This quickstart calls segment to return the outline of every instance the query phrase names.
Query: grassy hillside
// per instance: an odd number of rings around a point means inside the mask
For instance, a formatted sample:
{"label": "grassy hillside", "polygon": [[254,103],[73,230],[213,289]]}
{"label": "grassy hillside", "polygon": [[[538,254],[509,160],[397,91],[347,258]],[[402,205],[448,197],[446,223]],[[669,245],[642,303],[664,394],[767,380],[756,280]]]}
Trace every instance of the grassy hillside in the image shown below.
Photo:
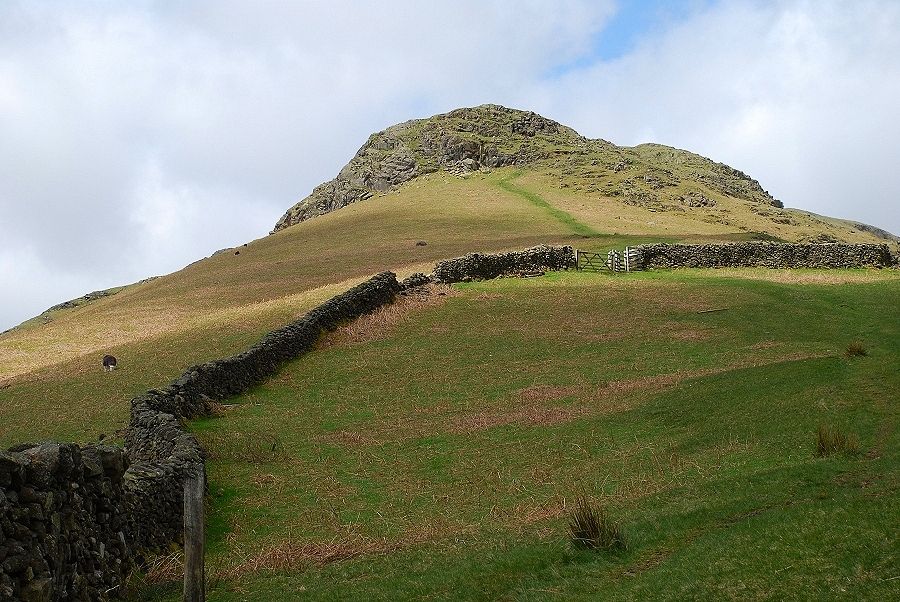
{"label": "grassy hillside", "polygon": [[[216,255],[172,274],[75,308],[51,313],[49,322],[33,321],[0,336],[0,445],[28,439],[93,439],[100,431],[108,434],[124,424],[129,397],[170,380],[191,364],[233,353],[248,346],[265,332],[292,319],[328,297],[375,272],[391,268],[403,272],[429,268],[435,259],[459,255],[474,249],[520,248],[543,241],[574,241],[569,229],[516,195],[505,192],[490,179],[460,179],[435,173],[426,180],[410,183],[401,193],[352,207],[250,243],[231,252]],[[119,357],[121,369],[109,375],[100,371],[100,359],[107,351]],[[428,246],[415,245],[423,239]]]}
{"label": "grassy hillside", "polygon": [[[522,191],[538,194],[557,210],[563,211],[593,231],[625,235],[685,238],[687,234],[709,239],[762,239],[795,242],[813,241],[826,242],[886,242],[853,223],[795,210],[748,203],[708,189],[703,195],[715,205],[692,207],[688,205],[662,207],[633,204],[619,198],[600,193],[590,184],[591,178],[580,179],[565,171],[569,168],[558,171],[527,171],[512,179],[511,183]],[[674,186],[673,195],[687,196],[697,187],[685,182]]]}
{"label": "grassy hillside", "polygon": [[[585,249],[602,249],[648,240],[745,239],[770,235],[795,241],[809,231],[836,233],[840,226],[832,224],[771,229],[764,223],[743,227],[699,220],[686,213],[661,213],[612,198],[599,199],[584,191],[559,187],[559,181],[543,173],[505,168],[486,173],[477,172],[463,176],[440,172],[417,178],[396,190],[317,218],[196,263],[176,273],[118,291],[115,295],[47,314],[0,336],[0,444],[49,438],[85,441],[121,428],[127,415],[127,400],[136,393],[170,380],[191,364],[233,353],[343,288],[380,270],[391,269],[403,273],[429,269],[434,260],[477,250],[488,251],[519,248],[543,242],[572,244]],[[120,358],[122,369],[112,375],[100,372],[100,357],[109,352]],[[871,233],[853,232],[846,226],[840,237],[855,240],[877,240]]]}
{"label": "grassy hillside", "polygon": [[[805,271],[720,270],[635,274],[625,277],[570,273],[458,286],[422,300],[410,300],[328,337],[320,350],[288,366],[275,380],[228,404],[222,416],[191,424],[210,452],[209,563],[215,600],[458,598],[565,599],[689,597],[888,597],[896,591],[898,507],[897,407],[900,278],[896,271]],[[380,270],[427,271],[435,260],[475,251],[517,249],[540,243],[561,243],[599,251],[645,241],[784,239],[880,240],[848,223],[739,200],[703,185],[705,204],[661,207],[599,186],[588,165],[559,160],[542,166],[425,174],[385,192],[116,294],[44,315],[0,336],[0,445],[51,438],[86,442],[124,427],[131,396],[171,380],[191,364],[232,354],[334,294]],[[626,533],[628,549],[613,555],[578,551],[567,540],[566,521],[576,497],[583,494],[605,507]],[[859,438],[859,453],[814,457],[814,435],[820,423]],[[163,584],[136,583],[135,599],[178,600],[165,562],[152,575]],[[121,369],[108,375],[99,368],[104,352],[118,356]],[[636,148],[662,162],[671,148]],[[666,194],[696,199],[680,180]],[[848,359],[844,351],[858,341],[869,355]]]}
{"label": "grassy hillside", "polygon": [[[900,524],[900,413],[895,402],[900,386],[900,321],[896,314],[900,277],[895,271],[686,271],[618,276],[570,273],[460,285],[423,300],[409,300],[331,335],[317,351],[289,365],[273,381],[229,402],[222,416],[194,422],[192,427],[210,452],[209,558],[213,600],[373,599],[698,599],[827,598],[886,599],[896,594],[900,557],[896,537]],[[582,494],[605,508],[626,534],[627,550],[614,553],[585,552],[570,545],[566,525],[574,500]],[[816,457],[815,434],[821,424],[858,439],[857,452]],[[178,600],[177,585],[139,586],[135,600]],[[848,357],[847,348],[858,342],[868,355]]]}

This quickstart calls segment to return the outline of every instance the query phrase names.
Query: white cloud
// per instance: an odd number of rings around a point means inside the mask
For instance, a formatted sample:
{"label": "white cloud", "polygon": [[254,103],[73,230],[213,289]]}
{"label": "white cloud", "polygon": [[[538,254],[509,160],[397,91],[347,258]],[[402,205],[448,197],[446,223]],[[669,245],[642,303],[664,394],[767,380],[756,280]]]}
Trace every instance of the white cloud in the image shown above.
{"label": "white cloud", "polygon": [[[613,8],[612,1],[513,1],[290,3],[229,0],[181,3],[148,0],[133,3],[89,1],[0,3],[0,251],[3,255],[0,288],[30,292],[0,299],[0,329],[57,302],[99,288],[175,269],[217,249],[263,235],[287,207],[341,167],[374,129],[456,107],[493,102],[537,110],[595,136],[626,145],[651,140],[695,150],[748,172],[790,205],[869,221],[900,231],[894,200],[900,191],[892,170],[899,154],[900,124],[894,108],[900,85],[896,56],[900,56],[900,5],[892,2],[724,2],[653,29],[622,57],[603,63],[589,55]],[[112,265],[100,259],[112,252],[125,259]],[[557,77],[561,67],[582,65]]]}
{"label": "white cloud", "polygon": [[130,269],[139,269],[150,258],[162,273],[182,268],[193,249],[193,241],[204,229],[213,230],[230,246],[248,240],[248,233],[264,233],[271,228],[271,214],[263,208],[265,204],[252,197],[236,195],[230,189],[213,186],[203,186],[169,179],[167,174],[156,161],[151,159],[144,166],[136,180],[134,188],[126,199],[131,209],[128,223],[123,225],[125,229],[137,233],[137,239],[133,241],[130,258],[127,254],[117,256],[117,260],[129,265]]}
{"label": "white cloud", "polygon": [[[28,289],[32,294],[2,299],[0,326],[8,326],[58,301],[97,288],[175,269],[215,250],[265,234],[285,209],[339,169],[372,131],[410,117],[496,99],[539,72],[581,53],[611,9],[611,4],[574,1],[558,2],[548,17],[540,2],[467,2],[432,3],[425,11],[418,2],[341,3],[221,2],[89,2],[3,3],[0,7],[0,238],[7,257],[0,285],[7,290]],[[101,259],[109,255],[121,258],[114,265]],[[27,262],[18,250],[31,249]]]}
{"label": "white cloud", "polygon": [[[11,326],[16,322],[35,316],[50,306],[62,301],[79,296],[89,291],[83,289],[87,274],[83,272],[72,272],[60,271],[48,272],[47,267],[40,262],[33,248],[24,246],[15,248],[0,248],[0,282],[14,284],[0,287],[0,308],[5,308],[0,314],[0,318],[6,318],[6,322],[0,322],[0,332]],[[69,292],[68,296],[48,302],[46,293],[47,283],[41,279],[22,277],[22,275],[39,274],[53,279],[55,290]],[[107,278],[105,286],[101,285],[96,288],[107,288],[115,285],[115,280]],[[26,313],[22,313],[21,308],[26,308]],[[100,278],[97,282],[105,282]]]}
{"label": "white cloud", "polygon": [[868,222],[900,232],[900,180],[889,175],[900,156],[900,121],[894,109],[900,88],[900,4],[893,2],[725,2],[669,28],[660,36],[642,41],[633,52],[613,61],[593,64],[554,81],[536,83],[544,110],[569,123],[587,135],[603,137],[624,145],[653,141],[689,149],[737,167],[760,180],[762,185],[790,206]]}

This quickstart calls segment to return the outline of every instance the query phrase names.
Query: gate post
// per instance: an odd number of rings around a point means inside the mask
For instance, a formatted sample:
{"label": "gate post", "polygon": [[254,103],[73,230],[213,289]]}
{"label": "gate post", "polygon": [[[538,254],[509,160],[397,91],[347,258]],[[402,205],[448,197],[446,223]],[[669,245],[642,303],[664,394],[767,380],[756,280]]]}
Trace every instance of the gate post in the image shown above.
{"label": "gate post", "polygon": [[201,463],[184,481],[184,541],[185,559],[184,582],[184,602],[205,602],[205,526],[204,507],[205,473],[204,467]]}

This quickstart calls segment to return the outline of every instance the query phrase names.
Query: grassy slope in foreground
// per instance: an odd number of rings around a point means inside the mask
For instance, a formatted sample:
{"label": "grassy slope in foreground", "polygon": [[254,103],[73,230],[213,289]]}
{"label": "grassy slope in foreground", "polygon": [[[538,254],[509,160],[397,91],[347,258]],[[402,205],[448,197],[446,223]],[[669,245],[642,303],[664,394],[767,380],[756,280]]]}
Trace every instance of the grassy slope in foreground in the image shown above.
{"label": "grassy slope in foreground", "polygon": [[[564,272],[533,280],[503,280],[459,286],[453,295],[380,325],[377,319],[330,338],[322,349],[291,364],[274,380],[235,400],[224,416],[196,422],[192,426],[210,451],[209,557],[213,599],[574,599],[797,598],[887,599],[895,594],[900,566],[896,537],[900,524],[900,416],[895,402],[900,386],[900,322],[895,313],[900,283],[895,273],[734,270],[634,274],[626,278]],[[572,499],[582,491],[601,502],[623,527],[630,545],[625,553],[607,555],[574,551],[567,541],[565,521]],[[814,458],[814,432],[823,423],[860,437],[861,454]],[[178,600],[177,585],[144,589],[135,599]],[[850,359],[842,354],[850,342],[862,341],[869,356]]]}
{"label": "grassy slope in foreground", "polygon": [[[0,445],[50,438],[82,441],[94,439],[101,432],[109,434],[124,425],[131,396],[170,381],[189,365],[234,353],[254,343],[262,334],[293,319],[325,299],[376,272],[388,269],[404,272],[429,269],[435,260],[478,250],[521,248],[544,242],[575,242],[570,230],[547,213],[497,185],[497,178],[481,177],[463,179],[445,174],[435,174],[405,185],[401,191],[321,217],[238,248],[240,254],[222,253],[156,280],[125,289],[114,296],[56,314],[50,324],[32,324],[0,336]],[[119,357],[121,369],[108,375],[100,370],[100,359],[105,352]],[[416,246],[417,240],[426,240],[428,246]]]}

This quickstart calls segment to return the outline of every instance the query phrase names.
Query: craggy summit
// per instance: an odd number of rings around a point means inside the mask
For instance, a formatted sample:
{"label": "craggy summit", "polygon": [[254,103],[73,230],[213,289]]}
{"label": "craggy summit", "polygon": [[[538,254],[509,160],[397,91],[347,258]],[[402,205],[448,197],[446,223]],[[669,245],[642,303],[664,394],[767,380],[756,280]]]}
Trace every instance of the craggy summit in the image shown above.
{"label": "craggy summit", "polygon": [[[293,206],[278,221],[273,232],[364,199],[425,174],[441,170],[458,173],[509,166],[522,166],[559,175],[569,185],[581,182],[599,195],[620,198],[628,204],[665,210],[716,204],[710,192],[766,206],[783,207],[758,182],[740,171],[689,152],[657,144],[621,147],[601,139],[587,139],[572,129],[535,113],[488,104],[472,108],[462,108],[425,119],[407,121],[372,135],[335,179],[315,187],[310,195]],[[697,184],[686,193],[680,184],[685,182]]]}

